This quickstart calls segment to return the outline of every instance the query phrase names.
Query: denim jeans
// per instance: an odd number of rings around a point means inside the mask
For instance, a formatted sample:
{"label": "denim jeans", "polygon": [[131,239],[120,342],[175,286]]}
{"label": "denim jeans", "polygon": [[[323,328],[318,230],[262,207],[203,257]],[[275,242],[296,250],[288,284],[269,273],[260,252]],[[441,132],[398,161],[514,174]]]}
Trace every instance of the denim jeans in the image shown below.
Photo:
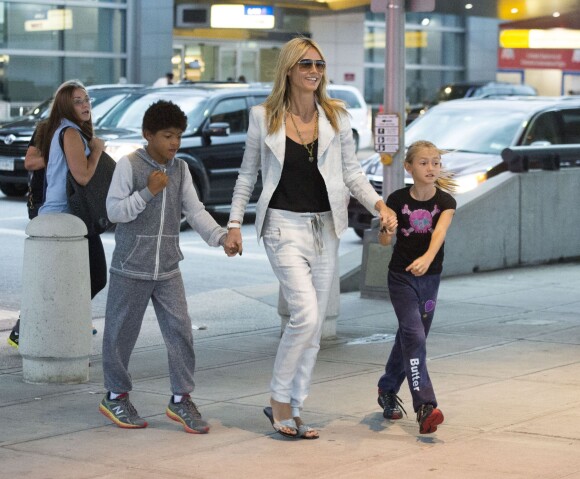
{"label": "denim jeans", "polygon": [[265,220],[263,238],[266,252],[274,272],[280,283],[283,295],[288,304],[290,318],[280,340],[270,386],[272,398],[277,401],[291,404],[294,416],[298,414],[309,391],[312,373],[319,349],[320,339],[336,267],[339,241],[334,231],[334,226],[331,213],[298,213],[274,209],[268,209]]}
{"label": "denim jeans", "polygon": [[393,346],[385,368],[385,373],[378,382],[379,391],[383,393],[392,392],[397,394],[403,382],[407,378],[413,401],[413,405],[415,412],[424,404],[431,404],[436,407],[437,403],[432,384],[427,370],[426,359],[426,341],[434,315],[440,281],[440,275],[427,275],[416,277],[410,273],[401,273],[389,271],[388,278],[388,287],[391,301],[397,317],[399,326]]}

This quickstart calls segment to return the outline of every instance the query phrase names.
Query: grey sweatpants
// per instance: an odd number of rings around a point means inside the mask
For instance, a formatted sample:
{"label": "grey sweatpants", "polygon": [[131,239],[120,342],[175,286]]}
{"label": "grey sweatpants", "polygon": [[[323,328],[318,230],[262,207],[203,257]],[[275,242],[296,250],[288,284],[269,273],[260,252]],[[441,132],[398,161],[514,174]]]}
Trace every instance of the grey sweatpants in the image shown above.
{"label": "grey sweatpants", "polygon": [[129,361],[140,331],[144,314],[151,298],[168,354],[169,371],[172,393],[179,395],[190,393],[194,388],[194,379],[195,359],[191,321],[188,314],[184,287],[181,274],[172,278],[160,281],[132,279],[111,273],[107,300],[102,354],[103,360],[104,385],[107,390],[117,393],[129,392],[132,388],[132,381],[128,369]]}

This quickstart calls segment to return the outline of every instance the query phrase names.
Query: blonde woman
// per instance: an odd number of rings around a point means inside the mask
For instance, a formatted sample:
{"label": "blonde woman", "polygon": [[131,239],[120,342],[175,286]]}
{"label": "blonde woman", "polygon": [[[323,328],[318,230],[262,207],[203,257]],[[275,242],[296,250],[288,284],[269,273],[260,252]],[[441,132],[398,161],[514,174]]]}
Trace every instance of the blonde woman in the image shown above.
{"label": "blonde woman", "polygon": [[339,237],[347,229],[347,207],[349,191],[369,210],[380,214],[382,224],[386,226],[388,217],[395,218],[366,179],[357,160],[350,122],[343,103],[327,96],[326,62],[319,46],[309,38],[294,38],[282,48],[278,59],[273,89],[265,103],[252,109],[244,157],[234,191],[225,249],[229,256],[242,252],[241,222],[260,169],[262,173],[263,189],[257,205],[255,223],[258,239],[262,238],[272,267],[279,281],[290,312],[290,319],[280,341],[271,382],[271,407],[263,409],[275,430],[284,436],[316,439],[320,434],[303,423],[299,415],[309,391],[311,376],[318,352],[322,325],[325,316],[335,270]]}

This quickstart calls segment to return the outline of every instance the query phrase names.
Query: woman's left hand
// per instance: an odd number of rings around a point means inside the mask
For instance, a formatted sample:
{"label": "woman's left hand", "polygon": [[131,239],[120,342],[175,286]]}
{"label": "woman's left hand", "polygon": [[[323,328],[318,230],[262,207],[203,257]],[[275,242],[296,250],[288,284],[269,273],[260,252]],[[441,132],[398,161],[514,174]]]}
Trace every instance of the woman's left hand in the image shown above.
{"label": "woman's left hand", "polygon": [[397,227],[398,222],[395,213],[389,208],[383,204],[379,210],[380,222],[381,229],[386,229],[389,234],[393,234]]}

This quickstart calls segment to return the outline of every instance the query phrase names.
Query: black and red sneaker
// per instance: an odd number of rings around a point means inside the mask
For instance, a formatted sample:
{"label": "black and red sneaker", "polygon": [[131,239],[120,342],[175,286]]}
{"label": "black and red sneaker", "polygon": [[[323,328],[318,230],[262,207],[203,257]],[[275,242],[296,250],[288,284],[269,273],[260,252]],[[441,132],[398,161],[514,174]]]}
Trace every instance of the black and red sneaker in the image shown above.
{"label": "black and red sneaker", "polygon": [[383,408],[383,418],[391,420],[397,420],[403,418],[403,412],[406,416],[407,414],[402,404],[402,401],[396,394],[391,392],[385,393],[379,390],[378,400],[378,404]]}
{"label": "black and red sneaker", "polygon": [[417,413],[417,421],[420,427],[420,434],[428,434],[433,433],[437,430],[437,426],[444,422],[444,417],[442,411],[430,404],[425,404],[420,407]]}

